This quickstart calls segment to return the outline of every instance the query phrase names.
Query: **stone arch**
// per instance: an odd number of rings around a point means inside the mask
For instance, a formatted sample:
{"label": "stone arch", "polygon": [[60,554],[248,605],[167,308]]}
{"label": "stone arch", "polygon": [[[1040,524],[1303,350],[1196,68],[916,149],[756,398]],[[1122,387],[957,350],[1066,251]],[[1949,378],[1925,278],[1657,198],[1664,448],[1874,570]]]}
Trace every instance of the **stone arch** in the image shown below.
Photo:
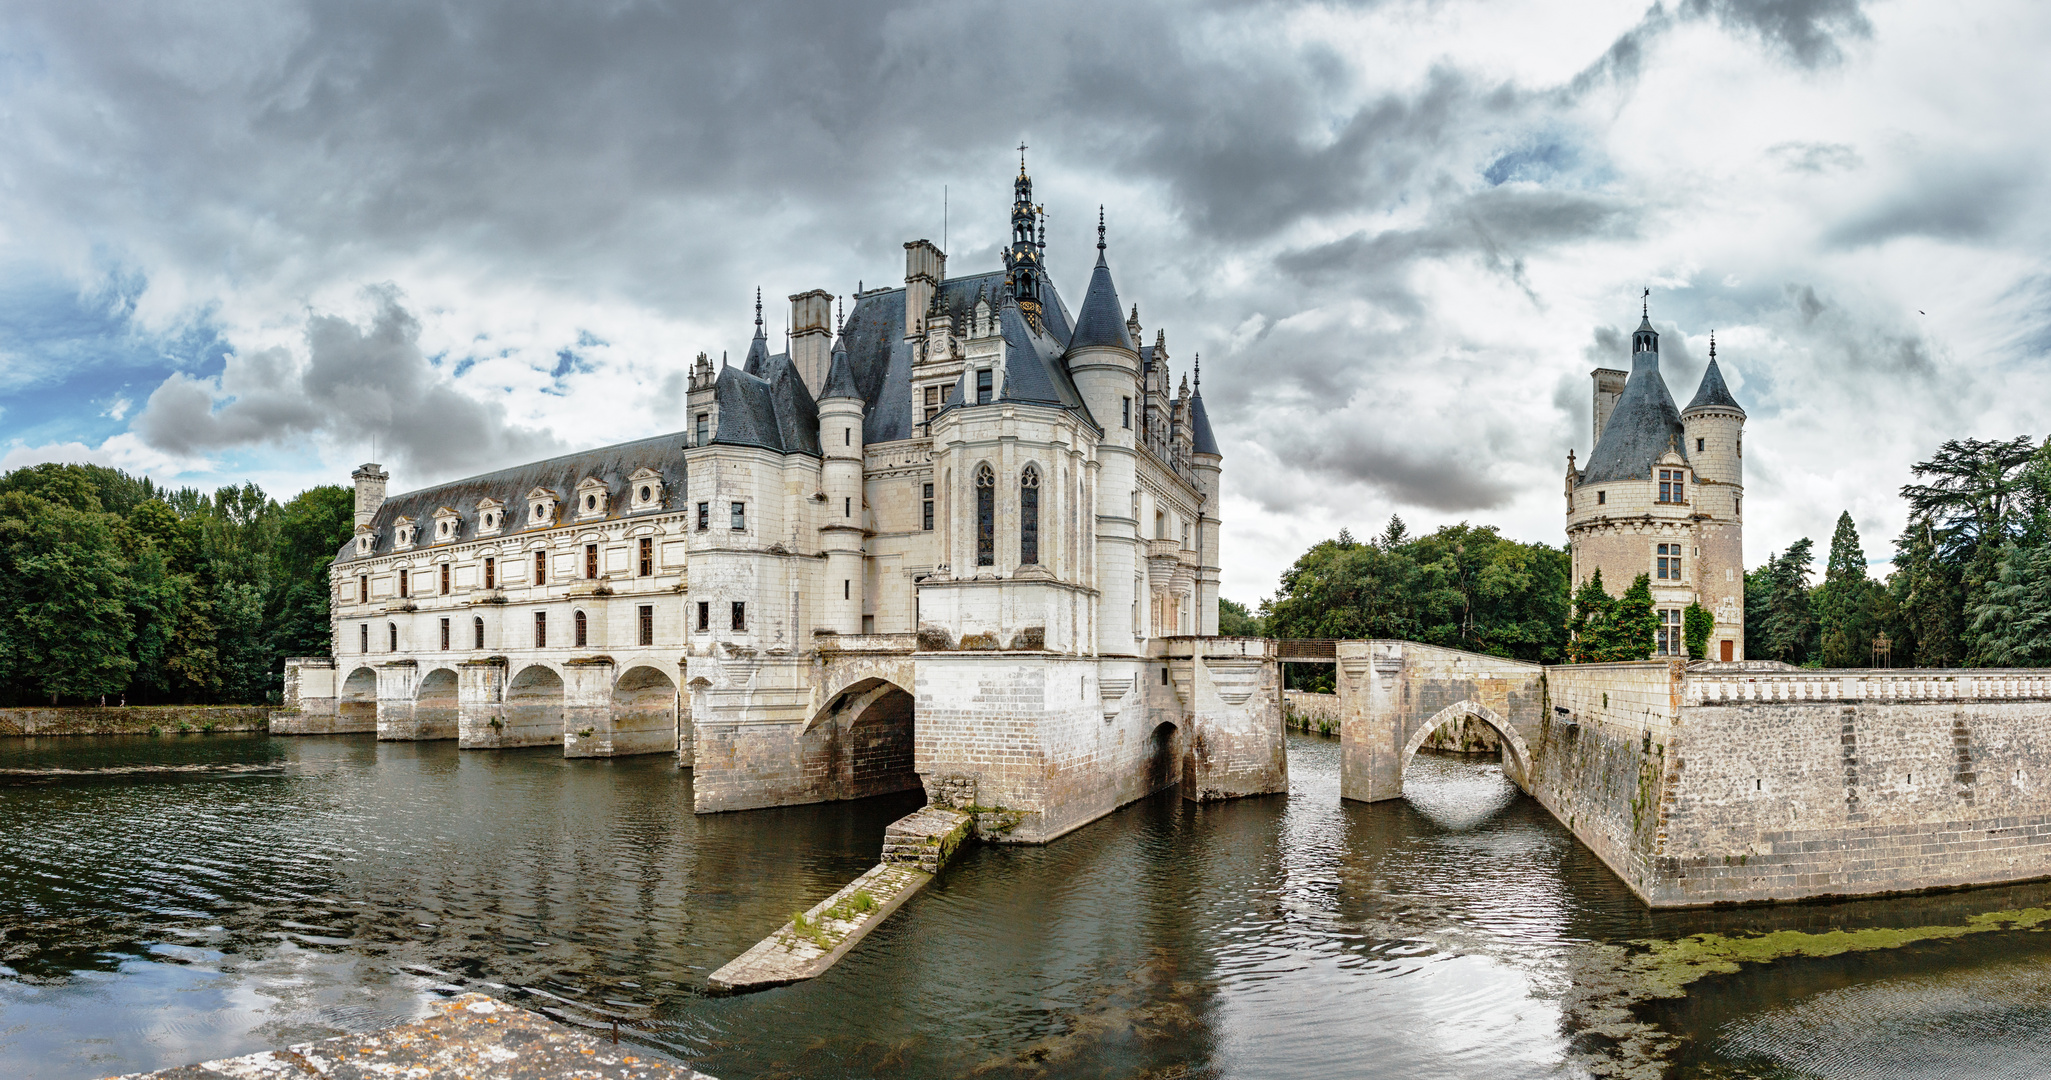
{"label": "stone arch", "polygon": [[916,699],[910,691],[888,679],[872,676],[858,679],[830,697],[805,730],[803,754],[819,764],[827,780],[828,799],[853,799],[919,788],[921,781],[914,764]]}
{"label": "stone arch", "polygon": [[504,731],[501,744],[511,746],[561,744],[564,731],[565,684],[560,674],[549,665],[534,664],[520,670],[507,685],[503,710]]}
{"label": "stone arch", "polygon": [[366,666],[354,669],[343,682],[337,696],[337,712],[339,720],[353,720],[365,725],[360,730],[374,730],[376,713],[378,685],[376,671]]}
{"label": "stone arch", "polygon": [[677,684],[667,673],[653,666],[636,665],[630,667],[616,680],[611,693],[611,739],[614,755],[671,751],[676,748],[680,739]]}
{"label": "stone arch", "polygon": [[1175,785],[1181,781],[1183,758],[1180,726],[1171,721],[1164,721],[1153,728],[1146,745],[1142,779],[1142,795],[1150,795]]}
{"label": "stone arch", "polygon": [[1482,720],[1496,732],[1500,740],[1505,774],[1521,787],[1526,787],[1531,758],[1529,748],[1513,726],[1486,706],[1471,700],[1462,700],[1440,710],[1418,725],[1411,733],[1399,757],[1398,790],[1414,755],[1434,730],[1447,721],[1469,716]]}
{"label": "stone arch", "polygon": [[416,687],[414,708],[415,724],[423,730],[457,729],[459,709],[457,673],[450,668],[438,667],[426,673]]}

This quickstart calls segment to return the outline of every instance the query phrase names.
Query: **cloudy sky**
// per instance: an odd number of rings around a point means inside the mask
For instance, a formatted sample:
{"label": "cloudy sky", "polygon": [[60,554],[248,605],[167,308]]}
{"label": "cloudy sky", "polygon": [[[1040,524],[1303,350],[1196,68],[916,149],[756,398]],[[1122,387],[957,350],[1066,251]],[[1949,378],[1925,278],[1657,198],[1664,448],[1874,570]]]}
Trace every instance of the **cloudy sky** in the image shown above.
{"label": "cloudy sky", "polygon": [[277,495],[339,480],[376,448],[400,490],[563,450],[682,428],[680,377],[695,352],[744,351],[754,297],[900,280],[905,240],[946,233],[954,272],[996,267],[1020,140],[1028,142],[1057,282],[1079,304],[1102,202],[1118,286],[1183,365],[1197,351],[1226,464],[1225,595],[1257,601],[1304,546],[1346,527],[1366,536],[1397,512],[1418,529],[1467,519],[1559,544],[1566,451],[1589,452],[1589,368],[1628,365],[1624,342],[1648,285],[1675,398],[1691,396],[1714,329],[1731,389],[1748,410],[1748,564],[1852,511],[1878,559],[1901,526],[1906,467],[1947,438],[2051,432],[2045,162],[2051,5],[2013,0],[1627,0],[1333,3],[757,3],[235,0],[149,5],[13,0],[0,9],[0,452],[6,465],[89,459],[185,484],[255,480]]}

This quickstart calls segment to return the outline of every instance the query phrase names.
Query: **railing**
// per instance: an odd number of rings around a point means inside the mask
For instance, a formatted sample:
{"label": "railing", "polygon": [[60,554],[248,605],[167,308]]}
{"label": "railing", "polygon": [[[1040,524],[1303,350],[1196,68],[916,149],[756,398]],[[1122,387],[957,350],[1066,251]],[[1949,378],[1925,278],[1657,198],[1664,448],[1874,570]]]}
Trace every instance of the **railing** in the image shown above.
{"label": "railing", "polygon": [[1844,670],[1761,672],[1690,672],[1684,677],[1683,698],[1686,705],[1711,705],[1729,702],[2016,700],[2051,700],[2051,669],[1852,669]]}
{"label": "railing", "polygon": [[1300,662],[1333,663],[1337,660],[1336,639],[1278,639],[1277,644],[1277,659],[1284,662]]}

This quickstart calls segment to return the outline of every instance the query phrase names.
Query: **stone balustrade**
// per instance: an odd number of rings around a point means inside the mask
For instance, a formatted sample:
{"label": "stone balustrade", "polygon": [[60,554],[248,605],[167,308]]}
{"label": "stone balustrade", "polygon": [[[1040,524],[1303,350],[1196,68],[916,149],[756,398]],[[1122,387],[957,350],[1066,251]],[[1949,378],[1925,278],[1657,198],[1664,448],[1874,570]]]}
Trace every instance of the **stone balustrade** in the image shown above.
{"label": "stone balustrade", "polygon": [[1986,701],[2051,700],[2051,669],[1857,669],[1823,670],[1785,669],[1776,671],[1689,671],[1683,679],[1682,698],[1687,706],[1750,702],[1842,701],[1847,702]]}

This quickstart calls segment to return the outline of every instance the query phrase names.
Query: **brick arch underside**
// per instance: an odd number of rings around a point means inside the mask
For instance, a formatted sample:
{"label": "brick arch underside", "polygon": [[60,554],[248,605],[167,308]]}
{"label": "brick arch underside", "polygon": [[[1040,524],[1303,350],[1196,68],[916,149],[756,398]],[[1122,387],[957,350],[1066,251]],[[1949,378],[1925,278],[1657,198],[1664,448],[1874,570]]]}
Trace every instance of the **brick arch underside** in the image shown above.
{"label": "brick arch underside", "polygon": [[1485,706],[1471,700],[1463,700],[1442,709],[1421,723],[1412,731],[1400,756],[1401,768],[1398,778],[1399,788],[1414,755],[1435,730],[1447,722],[1471,716],[1489,725],[1500,737],[1505,774],[1522,788],[1528,789],[1530,755],[1529,748],[1511,724]]}
{"label": "brick arch underside", "polygon": [[914,768],[915,698],[909,690],[885,678],[862,678],[834,694],[812,720],[803,735],[801,749],[808,786],[830,800],[861,798],[920,788],[921,781]]}

